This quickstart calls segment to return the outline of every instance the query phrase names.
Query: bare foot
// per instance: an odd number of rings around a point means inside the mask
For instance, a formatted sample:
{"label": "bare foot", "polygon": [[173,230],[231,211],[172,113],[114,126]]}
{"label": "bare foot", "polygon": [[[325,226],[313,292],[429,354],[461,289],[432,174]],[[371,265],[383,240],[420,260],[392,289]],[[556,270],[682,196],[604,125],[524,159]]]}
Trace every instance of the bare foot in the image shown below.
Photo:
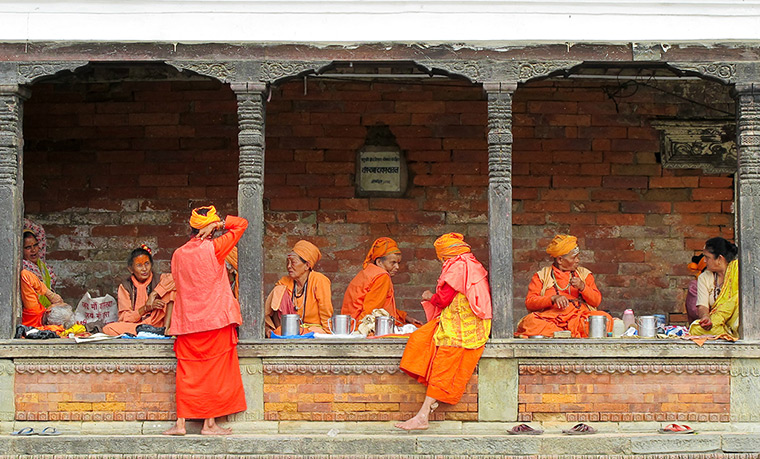
{"label": "bare foot", "polygon": [[429,428],[428,420],[418,414],[412,418],[406,421],[395,424],[395,427],[401,429],[409,431],[414,430],[425,430]]}
{"label": "bare foot", "polygon": [[214,426],[204,427],[201,431],[201,435],[214,435],[219,436],[232,434],[232,428],[223,428],[216,424]]}
{"label": "bare foot", "polygon": [[181,428],[180,427],[176,425],[171,428],[163,432],[163,435],[178,436],[184,436],[186,433],[185,427]]}

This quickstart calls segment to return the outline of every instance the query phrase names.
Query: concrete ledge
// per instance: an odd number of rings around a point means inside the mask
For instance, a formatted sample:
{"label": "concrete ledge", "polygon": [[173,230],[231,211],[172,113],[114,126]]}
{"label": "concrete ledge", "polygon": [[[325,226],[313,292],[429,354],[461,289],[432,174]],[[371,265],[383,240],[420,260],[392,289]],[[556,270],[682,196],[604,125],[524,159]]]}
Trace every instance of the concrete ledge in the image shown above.
{"label": "concrete ledge", "polygon": [[[494,434],[455,434],[442,432],[456,430],[454,424],[434,423],[430,430],[423,432],[402,432],[393,428],[393,423],[385,422],[367,423],[304,423],[250,422],[228,423],[237,433],[227,437],[208,437],[197,435],[200,423],[191,423],[189,434],[183,437],[167,437],[154,433],[167,427],[170,423],[145,422],[139,430],[131,424],[122,435],[85,435],[98,429],[67,423],[54,423],[65,434],[55,437],[14,437],[3,431],[0,437],[0,459],[49,455],[62,459],[80,455],[105,455],[112,457],[143,455],[153,458],[191,455],[195,458],[256,455],[264,457],[282,455],[327,457],[402,456],[406,457],[493,456],[576,457],[614,455],[618,457],[655,454],[660,457],[701,458],[754,454],[760,451],[760,432],[740,431],[702,431],[689,435],[668,435],[646,432],[619,431],[621,426],[603,423],[595,424],[598,434],[581,436],[569,436],[559,433],[558,426],[544,426],[548,432],[539,436],[506,436],[507,423],[488,423]],[[53,423],[29,423],[15,422],[14,429],[29,425],[37,430]],[[473,430],[465,423],[456,423],[461,430]],[[120,423],[113,424],[103,429],[113,432]],[[729,428],[754,427],[759,426],[733,425]],[[5,422],[1,427],[7,429]]]}

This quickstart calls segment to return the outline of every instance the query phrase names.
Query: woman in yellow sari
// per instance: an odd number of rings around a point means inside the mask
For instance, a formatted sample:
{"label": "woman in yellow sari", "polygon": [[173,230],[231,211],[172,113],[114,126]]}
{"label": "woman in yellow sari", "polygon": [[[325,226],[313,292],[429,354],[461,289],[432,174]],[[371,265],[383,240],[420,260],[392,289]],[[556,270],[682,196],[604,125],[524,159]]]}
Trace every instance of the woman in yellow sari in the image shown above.
{"label": "woman in yellow sari", "polygon": [[739,339],[738,330],[739,326],[738,261],[736,257],[738,253],[737,245],[717,236],[707,241],[703,252],[706,263],[706,271],[700,278],[709,272],[709,278],[713,280],[712,285],[706,285],[701,288],[715,299],[709,307],[705,303],[709,303],[701,298],[698,290],[698,312],[700,318],[692,323],[688,332],[692,335],[727,335]]}

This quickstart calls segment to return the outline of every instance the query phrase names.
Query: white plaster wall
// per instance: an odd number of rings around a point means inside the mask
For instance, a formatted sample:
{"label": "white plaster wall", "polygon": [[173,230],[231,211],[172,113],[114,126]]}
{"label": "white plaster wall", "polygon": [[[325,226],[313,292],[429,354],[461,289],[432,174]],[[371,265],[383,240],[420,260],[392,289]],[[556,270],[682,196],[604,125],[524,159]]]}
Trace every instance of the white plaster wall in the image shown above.
{"label": "white plaster wall", "polygon": [[487,41],[490,47],[497,43],[536,42],[689,42],[760,41],[760,1],[694,0],[653,1],[569,0],[525,0],[521,1],[449,0],[386,1],[376,0],[192,0],[122,1],[80,0],[16,1],[0,0],[0,41],[154,41],[177,42],[373,42],[378,41],[476,44]]}

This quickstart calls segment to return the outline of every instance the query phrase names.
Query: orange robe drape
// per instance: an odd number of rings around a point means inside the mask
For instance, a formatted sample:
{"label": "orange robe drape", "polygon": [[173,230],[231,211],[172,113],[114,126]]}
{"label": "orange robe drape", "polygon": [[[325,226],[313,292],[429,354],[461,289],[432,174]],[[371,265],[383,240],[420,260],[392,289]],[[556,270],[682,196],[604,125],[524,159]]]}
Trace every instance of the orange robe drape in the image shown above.
{"label": "orange robe drape", "polygon": [[[226,233],[213,240],[213,250],[206,244],[199,244],[196,238],[176,251],[172,259],[173,273],[177,290],[170,332],[176,335],[174,349],[177,360],[176,385],[177,416],[181,418],[204,419],[227,415],[246,410],[246,404],[236,345],[238,341],[236,329],[241,320],[239,306],[232,293],[224,265],[225,258],[242,236],[247,226],[247,220],[238,217],[228,216],[225,220]],[[198,290],[201,285],[208,285],[207,296]],[[181,303],[179,297],[184,294],[188,295],[187,302]],[[201,320],[199,314],[209,314],[207,320]],[[196,263],[200,259],[208,260],[205,264]],[[175,266],[183,269],[174,270]]]}
{"label": "orange robe drape", "polygon": [[[432,320],[410,335],[401,360],[400,368],[420,383],[427,386],[426,395],[444,403],[455,404],[460,400],[483,352],[490,331],[491,319],[480,319],[474,311],[486,311],[490,317],[490,309],[483,306],[491,302],[487,279],[485,274],[474,284],[469,286],[474,290],[466,292],[458,292],[452,301],[443,311],[440,317]],[[457,259],[445,264],[440,278],[449,279],[452,272],[464,275],[466,271],[453,264],[478,262],[474,260]],[[473,308],[468,301],[467,292],[471,298],[477,298],[485,304]],[[463,279],[458,279],[452,284],[461,285],[468,285]]]}
{"label": "orange robe drape", "polygon": [[[588,338],[588,317],[592,315],[602,315],[607,317],[607,330],[612,332],[613,318],[605,312],[595,310],[602,302],[602,295],[595,283],[593,275],[589,271],[584,280],[586,286],[582,292],[572,286],[567,290],[559,290],[559,294],[573,300],[583,299],[584,303],[579,306],[572,304],[563,309],[558,309],[553,306],[551,299],[558,292],[552,287],[544,289],[544,284],[539,273],[535,273],[530,283],[526,300],[526,307],[531,313],[522,318],[515,333],[515,337],[525,337],[538,335],[552,336],[555,331],[569,330],[574,338]],[[571,272],[562,271],[553,266],[552,270],[559,286],[567,286],[571,278]]]}
{"label": "orange robe drape", "polygon": [[406,321],[406,312],[397,309],[393,285],[391,278],[387,271],[373,264],[370,264],[356,275],[349,284],[344,296],[341,313],[352,317],[359,321],[364,317],[371,314],[375,309],[384,309],[402,326]]}
{"label": "orange robe drape", "polygon": [[166,312],[174,300],[175,290],[173,277],[169,274],[162,274],[154,290],[160,299],[167,305],[161,309],[154,309],[144,316],[140,316],[138,310],[145,305],[148,298],[147,287],[152,283],[154,273],[146,281],[141,283],[132,275],[131,280],[135,288],[135,297],[134,306],[128,290],[120,284],[117,292],[118,312],[118,321],[106,324],[103,329],[104,333],[112,336],[116,336],[127,333],[136,334],[136,327],[141,324],[151,325],[155,327],[164,327]]}
{"label": "orange robe drape", "polygon": [[192,419],[201,419],[214,418],[246,410],[246,404],[236,345],[238,341],[236,327],[230,325],[220,329],[177,336],[174,348],[177,359],[176,382],[176,404],[178,417]]}
{"label": "orange robe drape", "polygon": [[21,288],[21,294],[23,306],[22,315],[22,325],[33,327],[38,327],[42,326],[42,319],[47,309],[39,302],[39,296],[47,294],[48,289],[35,274],[27,270],[22,270],[20,278]]}

